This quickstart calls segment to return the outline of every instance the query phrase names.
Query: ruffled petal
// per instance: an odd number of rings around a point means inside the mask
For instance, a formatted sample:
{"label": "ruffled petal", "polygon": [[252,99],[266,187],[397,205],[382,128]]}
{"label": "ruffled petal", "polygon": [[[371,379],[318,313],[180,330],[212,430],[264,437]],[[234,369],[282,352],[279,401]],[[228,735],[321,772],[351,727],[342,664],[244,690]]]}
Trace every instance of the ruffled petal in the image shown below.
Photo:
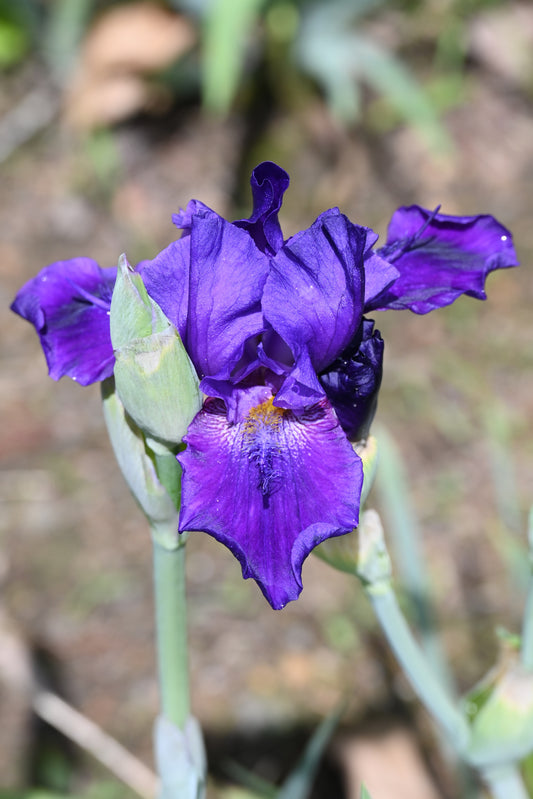
{"label": "ruffled petal", "polygon": [[146,289],[151,298],[159,305],[163,312],[177,329],[183,341],[185,341],[187,326],[189,293],[190,249],[190,238],[187,236],[173,242],[163,250],[152,260],[143,261],[137,268],[142,278]]}
{"label": "ruffled petal", "polygon": [[320,215],[311,227],[290,239],[272,260],[271,270],[265,286],[263,305],[265,319],[285,342],[293,353],[294,364],[276,398],[276,403],[293,408],[302,407],[320,398],[323,393],[315,373],[329,365],[349,343],[358,330],[362,317],[364,297],[364,276],[363,259],[369,230],[352,224],[338,209],[332,209]]}
{"label": "ruffled petal", "polygon": [[105,379],[113,375],[114,357],[110,334],[109,314],[113,289],[116,278],[116,268],[101,269],[93,259],[80,257],[70,260],[56,262],[42,269],[40,273],[21,288],[11,306],[12,310],[33,324],[39,336],[51,377],[56,380],[66,375],[85,386]]}
{"label": "ruffled petal", "polygon": [[200,201],[194,199],[189,201],[185,209],[180,208],[179,212],[172,214],[172,221],[175,226],[183,231],[183,236],[190,235],[190,231],[192,224],[192,218],[196,213],[200,213],[204,210],[211,210]]}
{"label": "ruffled petal", "polygon": [[330,367],[320,377],[320,381],[346,435],[353,442],[363,440],[367,437],[376,411],[379,388],[381,384],[384,343],[378,330],[374,330],[374,321],[364,319],[357,337]]}
{"label": "ruffled petal", "polygon": [[252,172],[250,180],[253,198],[253,212],[250,218],[236,221],[235,225],[246,230],[252,237],[257,247],[267,254],[275,254],[283,244],[283,236],[277,215],[282,203],[284,193],[289,185],[289,176],[282,168],[271,162],[261,162]]}
{"label": "ruffled petal", "polygon": [[241,359],[247,339],[262,333],[264,324],[261,306],[261,298],[269,267],[269,259],[257,248],[250,235],[207,209],[192,218],[190,249],[189,295],[187,327],[184,342],[189,355],[201,376],[216,376],[223,379],[228,377]]}
{"label": "ruffled petal", "polygon": [[191,424],[185,440],[188,446],[185,452],[178,456],[184,470],[180,530],[202,530],[226,545],[240,562],[244,577],[255,579],[270,604],[276,609],[297,598],[302,589],[301,572],[303,562],[312,549],[325,539],[348,532],[357,525],[363,475],[361,462],[344,435],[329,404],[326,399],[299,414],[275,407],[268,389],[260,386],[236,391],[237,398],[232,404],[232,422],[228,421],[226,407],[222,400],[209,398]]}
{"label": "ruffled petal", "polygon": [[399,278],[379,296],[369,302],[364,310],[407,309],[422,314],[451,303],[463,293],[479,299],[486,299],[484,286],[487,275],[493,270],[518,265],[510,232],[493,217],[489,215],[470,217],[450,216],[430,211],[414,205],[398,209],[391,219],[386,245],[378,251],[379,255],[394,265],[400,274]]}
{"label": "ruffled petal", "polygon": [[369,252],[365,257],[364,265],[365,271],[365,311],[371,307],[374,300],[378,297],[390,286],[397,280],[400,275],[399,271],[390,263],[374,252]]}
{"label": "ruffled petal", "polygon": [[248,339],[260,333],[264,326],[261,308],[261,295],[268,271],[269,259],[255,245],[251,237],[198,201],[194,201],[186,207],[192,210],[189,218],[181,220],[181,224],[189,224],[188,234],[174,242],[150,262],[143,262],[140,272],[149,295],[157,302],[165,314],[176,327],[199,375],[212,377],[213,393],[218,393],[213,386],[225,381],[241,359]]}

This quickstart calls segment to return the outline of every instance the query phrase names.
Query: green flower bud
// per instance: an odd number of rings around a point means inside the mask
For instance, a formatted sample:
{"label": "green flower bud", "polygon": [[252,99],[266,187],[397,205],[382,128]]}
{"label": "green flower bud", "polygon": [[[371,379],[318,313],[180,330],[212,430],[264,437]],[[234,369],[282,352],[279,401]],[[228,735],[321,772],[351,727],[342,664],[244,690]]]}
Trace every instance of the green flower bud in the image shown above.
{"label": "green flower bud", "polygon": [[112,299],[110,317],[110,326],[111,338],[114,350],[119,350],[136,339],[143,338],[157,332],[165,332],[170,324],[157,304],[151,299],[147,293],[140,275],[129,264],[124,253],[119,259],[117,277]]}
{"label": "green flower bud", "polygon": [[370,435],[364,443],[359,442],[354,445],[354,449],[361,459],[363,464],[364,477],[360,503],[361,510],[363,508],[374,482],[377,470],[378,462],[378,447],[376,438]]}
{"label": "green flower bud", "polygon": [[357,575],[365,586],[366,590],[379,592],[383,586],[389,587],[392,574],[392,564],[386,546],[383,528],[380,517],[375,510],[369,510],[364,513],[358,529],[358,542]]}
{"label": "green flower bud", "polygon": [[[344,535],[332,537],[323,542],[313,550],[315,554],[334,568],[353,575],[357,573],[358,563],[359,531],[365,514],[362,514],[359,527]],[[371,435],[364,444],[358,442],[353,448],[362,460],[364,476],[360,502],[361,513],[375,478],[378,460],[378,451],[376,438]]]}
{"label": "green flower bud", "polygon": [[178,514],[173,501],[159,480],[153,460],[147,452],[143,434],[126,413],[123,405],[114,389],[113,380],[109,379],[102,384],[102,392],[104,416],[112,446],[119,465],[127,483],[154,531],[159,530],[173,540],[165,542],[168,546],[178,545]]}
{"label": "green flower bud", "polygon": [[172,446],[180,443],[190,423],[201,406],[201,398],[196,371],[186,352],[178,333],[155,302],[148,296],[140,275],[130,269],[125,256],[121,256],[117,278],[111,305],[111,336],[116,359],[115,376],[117,392],[128,413],[147,436]]}
{"label": "green flower bud", "polygon": [[522,759],[533,751],[533,674],[525,669],[520,661],[518,652],[506,646],[498,665],[485,676],[463,700],[465,712],[471,723],[471,742],[466,754],[470,763],[478,767],[495,766]]}

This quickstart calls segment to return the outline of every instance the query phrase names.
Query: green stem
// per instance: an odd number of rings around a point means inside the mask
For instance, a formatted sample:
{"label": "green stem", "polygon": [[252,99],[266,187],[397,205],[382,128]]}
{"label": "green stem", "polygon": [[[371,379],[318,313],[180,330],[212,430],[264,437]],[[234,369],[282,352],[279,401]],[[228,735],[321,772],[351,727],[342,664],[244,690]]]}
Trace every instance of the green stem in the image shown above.
{"label": "green stem", "polygon": [[180,543],[176,548],[166,548],[154,538],[153,544],[157,650],[162,714],[177,726],[183,729],[190,710],[187,635],[185,570],[185,543]]}
{"label": "green stem", "polygon": [[390,539],[399,573],[402,590],[406,593],[410,604],[409,609],[415,628],[419,632],[421,645],[438,676],[450,694],[455,692],[452,676],[437,631],[435,611],[431,597],[429,583],[422,548],[422,537],[419,523],[409,497],[410,495],[405,465],[394,439],[386,430],[380,429],[378,437],[379,442],[380,462],[376,484],[384,509],[387,526],[391,531]]}
{"label": "green stem", "polygon": [[530,799],[519,770],[516,766],[510,765],[491,769],[488,768],[482,771],[482,776],[490,791],[493,799]]}
{"label": "green stem", "polygon": [[469,729],[466,721],[435,676],[427,659],[411,632],[401,611],[395,595],[389,582],[381,582],[367,586],[366,590],[382,629],[404,672],[408,678],[416,694],[427,709],[442,726],[458,750],[462,751],[466,747],[469,737]]}

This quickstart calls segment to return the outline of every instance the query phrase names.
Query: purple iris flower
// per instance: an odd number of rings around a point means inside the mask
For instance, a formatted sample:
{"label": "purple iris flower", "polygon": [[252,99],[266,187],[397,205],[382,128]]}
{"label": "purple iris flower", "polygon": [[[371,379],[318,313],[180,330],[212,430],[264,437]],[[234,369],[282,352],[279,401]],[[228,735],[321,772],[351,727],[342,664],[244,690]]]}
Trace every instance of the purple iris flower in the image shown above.
{"label": "purple iris flower", "polygon": [[[173,217],[183,236],[138,269],[148,292],[178,330],[208,398],[188,428],[185,451],[178,456],[183,468],[180,530],[201,529],[227,545],[240,562],[244,576],[254,578],[273,608],[280,608],[300,594],[302,563],[312,549],[325,539],[349,532],[358,522],[363,470],[351,442],[366,438],[375,410],[382,373],[383,341],[373,322],[364,318],[365,311],[407,307],[420,314],[449,303],[463,293],[484,299],[484,281],[491,270],[516,264],[510,233],[490,216],[450,217],[415,206],[399,209],[392,218],[385,247],[375,251],[377,235],[368,228],[354,224],[335,207],[321,214],[310,227],[285,241],[277,217],[290,178],[276,165],[265,161],[252,172],[253,214],[232,224],[196,200]],[[85,384],[111,376],[113,365],[108,316],[115,271],[102,269],[86,258],[51,265],[20,290],[12,308],[36,326],[54,379],[66,374]]]}

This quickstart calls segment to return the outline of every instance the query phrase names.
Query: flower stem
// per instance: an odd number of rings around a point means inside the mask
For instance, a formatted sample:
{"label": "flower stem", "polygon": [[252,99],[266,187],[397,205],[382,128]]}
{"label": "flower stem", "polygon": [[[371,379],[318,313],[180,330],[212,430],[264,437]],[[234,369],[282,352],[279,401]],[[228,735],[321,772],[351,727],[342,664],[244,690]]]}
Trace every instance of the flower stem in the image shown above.
{"label": "flower stem", "polygon": [[482,776],[490,791],[493,799],[530,799],[519,770],[515,765],[509,765],[491,769],[489,768],[482,770]]}
{"label": "flower stem", "polygon": [[378,435],[380,458],[380,463],[376,485],[383,504],[386,526],[391,532],[390,539],[401,585],[409,600],[409,615],[412,619],[415,629],[419,634],[421,645],[437,675],[451,696],[455,691],[453,680],[436,628],[435,610],[431,598],[427,573],[424,567],[420,526],[409,497],[408,482],[405,466],[397,446],[392,437],[385,429],[381,428]]}
{"label": "flower stem", "polygon": [[167,719],[183,730],[190,709],[186,607],[185,564],[185,542],[181,542],[174,548],[165,547],[154,537],[153,545],[157,649],[162,712]]}
{"label": "flower stem", "polygon": [[387,549],[381,520],[375,511],[369,510],[362,515],[358,531],[358,550],[356,572],[372,605],[382,630],[402,669],[422,703],[441,725],[458,752],[463,752],[468,744],[470,733],[467,721],[437,676],[428,658],[414,637],[399,606],[392,584],[392,566]]}
{"label": "flower stem", "polygon": [[467,722],[448,695],[435,675],[426,657],[412,634],[402,613],[391,585],[381,583],[378,590],[374,590],[368,585],[366,590],[380,625],[394,653],[417,695],[426,708],[442,726],[459,752],[468,742],[469,734]]}

